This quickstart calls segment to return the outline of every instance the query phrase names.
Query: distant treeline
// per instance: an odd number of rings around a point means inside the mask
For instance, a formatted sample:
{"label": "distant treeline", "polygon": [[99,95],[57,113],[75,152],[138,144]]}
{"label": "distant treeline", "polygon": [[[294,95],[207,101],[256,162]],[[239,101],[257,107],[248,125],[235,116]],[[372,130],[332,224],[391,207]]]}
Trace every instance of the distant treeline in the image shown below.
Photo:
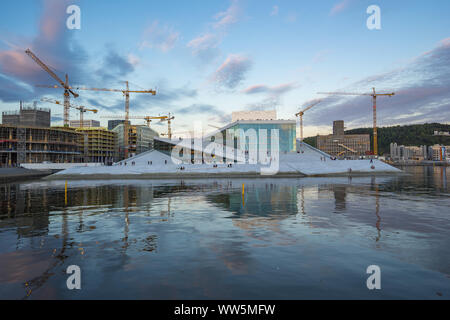
{"label": "distant treeline", "polygon": [[[439,131],[450,132],[450,125],[435,123],[425,123],[427,124],[409,125],[378,128],[378,144],[379,154],[390,153],[390,143],[395,142],[400,145],[411,146],[418,146],[425,145],[429,146],[435,144],[450,145],[450,136],[434,136],[434,131]],[[356,128],[358,129],[346,130],[345,134],[370,134],[371,148],[372,151],[373,137],[373,128]],[[304,139],[306,143],[316,147],[316,137],[309,137]]]}

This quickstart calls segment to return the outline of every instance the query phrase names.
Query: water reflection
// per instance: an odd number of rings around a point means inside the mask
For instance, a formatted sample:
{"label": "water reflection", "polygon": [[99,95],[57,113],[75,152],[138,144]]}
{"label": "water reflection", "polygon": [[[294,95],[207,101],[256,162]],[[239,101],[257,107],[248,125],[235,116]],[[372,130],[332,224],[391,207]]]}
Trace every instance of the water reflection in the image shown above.
{"label": "water reflection", "polygon": [[[435,282],[446,288],[450,272],[450,250],[448,246],[450,221],[446,213],[449,203],[446,168],[410,168],[410,175],[389,177],[317,178],[291,179],[230,179],[156,181],[68,181],[67,206],[65,200],[65,181],[6,184],[0,186],[0,298],[239,298],[293,298],[310,297],[300,287],[318,288],[308,292],[315,297],[331,298],[335,294],[341,297],[365,296],[367,292],[351,287],[342,292],[336,287],[315,286],[315,279],[329,279],[336,285],[351,282],[356,271],[347,265],[351,261],[357,265],[381,260],[394,270],[407,269],[421,273],[420,286],[426,287]],[[86,275],[87,288],[76,295],[65,290],[65,270],[69,264],[80,264]],[[396,284],[389,294],[410,297],[421,296],[417,291],[403,292],[402,284]]]}

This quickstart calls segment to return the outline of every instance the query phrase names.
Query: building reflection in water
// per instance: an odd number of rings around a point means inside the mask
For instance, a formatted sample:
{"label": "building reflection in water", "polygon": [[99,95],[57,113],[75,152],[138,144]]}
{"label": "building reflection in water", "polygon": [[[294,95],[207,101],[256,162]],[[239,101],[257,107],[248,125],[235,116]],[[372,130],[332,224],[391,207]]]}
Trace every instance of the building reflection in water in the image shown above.
{"label": "building reflection in water", "polygon": [[[67,207],[64,198],[64,182],[43,182],[0,185],[0,231],[6,230],[17,237],[16,250],[26,249],[30,251],[39,248],[47,250],[51,247],[51,261],[37,274],[24,279],[25,298],[30,296],[66,267],[68,259],[81,255],[99,241],[98,250],[112,251],[108,264],[109,270],[119,270],[143,252],[157,253],[162,237],[148,226],[152,224],[165,223],[158,231],[174,220],[178,219],[172,228],[191,227],[196,218],[196,203],[208,213],[204,216],[219,222],[221,232],[228,232],[229,238],[211,235],[206,241],[209,249],[216,253],[215,257],[235,273],[244,274],[249,271],[254,260],[247,245],[288,245],[315,230],[323,233],[349,231],[356,225],[370,228],[370,236],[376,233],[375,241],[381,243],[383,214],[381,204],[382,197],[392,190],[407,188],[411,180],[404,181],[400,178],[357,177],[329,179],[270,179],[179,181],[169,182],[137,181],[95,182],[69,181]],[[422,179],[442,192],[447,190],[445,167],[435,168],[426,168]],[[193,229],[204,227],[205,234],[209,235],[207,223],[203,226],[194,225]],[[355,199],[367,200],[366,206],[355,203]],[[89,232],[95,230],[95,223],[101,232],[89,236]],[[389,223],[389,217],[385,212],[384,223]],[[243,182],[245,186],[243,199],[242,190]],[[101,228],[108,223],[106,231]],[[197,240],[192,236],[194,246]]]}

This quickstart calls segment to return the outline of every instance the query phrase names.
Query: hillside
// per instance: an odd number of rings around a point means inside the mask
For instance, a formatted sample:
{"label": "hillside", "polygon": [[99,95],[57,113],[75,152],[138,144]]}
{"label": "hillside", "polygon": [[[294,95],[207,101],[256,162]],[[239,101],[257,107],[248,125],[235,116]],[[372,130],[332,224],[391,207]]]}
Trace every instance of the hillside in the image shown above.
{"label": "hillside", "polygon": [[[426,123],[428,124],[409,125],[378,128],[378,142],[379,154],[390,153],[390,143],[395,142],[400,145],[410,146],[431,145],[437,144],[450,145],[450,136],[433,136],[434,131],[450,131],[450,125],[435,123]],[[370,134],[371,140],[371,149],[373,141],[372,137],[373,133],[373,128],[356,128],[358,129],[346,130],[345,134]],[[305,138],[305,142],[315,147],[316,145],[316,137]]]}

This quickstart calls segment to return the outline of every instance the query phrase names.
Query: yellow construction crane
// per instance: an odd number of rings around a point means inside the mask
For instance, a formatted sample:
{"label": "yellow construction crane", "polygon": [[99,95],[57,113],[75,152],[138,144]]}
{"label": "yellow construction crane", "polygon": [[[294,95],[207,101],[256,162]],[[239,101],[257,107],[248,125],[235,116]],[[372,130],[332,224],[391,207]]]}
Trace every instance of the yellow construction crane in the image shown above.
{"label": "yellow construction crane", "polygon": [[321,102],[321,100],[319,100],[303,109],[303,110],[295,114],[296,117],[300,117],[300,141],[303,142],[303,117],[304,113]]}
{"label": "yellow construction crane", "polygon": [[161,121],[167,121],[168,125],[168,130],[167,134],[161,134],[161,136],[168,136],[168,137],[171,141],[172,137],[172,134],[171,121],[175,119],[175,117],[169,113],[168,117],[165,119]]}
{"label": "yellow construction crane", "polygon": [[[60,84],[57,86],[52,86],[52,88],[60,88],[64,89],[64,126],[69,127],[69,119],[70,97],[70,93],[76,98],[80,96],[73,91],[69,85],[67,73],[65,76],[65,81],[63,81],[45,64],[29,49],[24,52],[29,56],[44,70]],[[42,87],[48,87],[47,85]]]}
{"label": "yellow construction crane", "polygon": [[336,92],[320,92],[317,94],[338,95],[352,95],[367,96],[371,96],[373,101],[373,155],[378,155],[378,148],[377,127],[376,102],[377,96],[386,96],[391,97],[395,95],[395,93],[394,92],[390,93],[376,93],[375,88],[372,88],[374,92],[370,93],[358,93]]}
{"label": "yellow construction crane", "polygon": [[[128,157],[129,141],[128,135],[129,137],[129,113],[130,97],[130,93],[146,93],[156,95],[156,90],[129,90],[129,82],[125,81],[126,89],[118,89],[96,88],[77,87],[77,88],[68,87],[69,89],[80,90],[96,91],[113,92],[122,92],[125,97],[125,113],[124,134],[124,147],[125,159],[129,158]],[[53,88],[60,88],[60,86],[53,86]]]}
{"label": "yellow construction crane", "polygon": [[[79,110],[80,114],[80,128],[83,127],[83,114],[86,112],[91,112],[96,113],[99,111],[96,109],[89,109],[83,106],[69,105],[69,107]],[[59,101],[55,100],[46,98],[42,98],[41,101],[55,104],[60,105],[64,105]]]}
{"label": "yellow construction crane", "polygon": [[[158,120],[163,121],[169,117],[167,116],[129,116],[128,119],[141,119],[146,121],[148,127],[150,128],[150,125],[153,120]],[[126,118],[123,116],[117,116],[113,115],[111,116],[102,116],[102,118],[113,119],[118,119],[122,120]]]}
{"label": "yellow construction crane", "polygon": [[169,118],[166,116],[148,116],[141,118],[147,122],[147,125],[150,129],[150,125],[153,120],[158,120],[163,121]]}

